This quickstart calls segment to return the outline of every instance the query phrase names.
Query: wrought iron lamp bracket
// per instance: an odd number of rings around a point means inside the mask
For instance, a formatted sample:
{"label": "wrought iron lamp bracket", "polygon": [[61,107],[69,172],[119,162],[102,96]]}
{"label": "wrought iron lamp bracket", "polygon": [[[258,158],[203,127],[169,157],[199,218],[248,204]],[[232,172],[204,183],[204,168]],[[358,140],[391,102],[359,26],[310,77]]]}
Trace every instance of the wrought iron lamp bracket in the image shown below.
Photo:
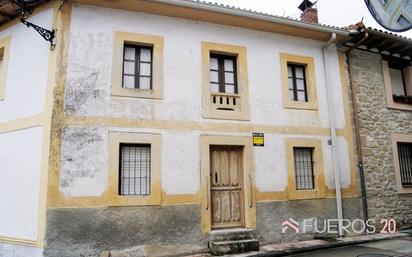
{"label": "wrought iron lamp bracket", "polygon": [[46,41],[50,42],[50,50],[53,51],[56,45],[55,42],[55,34],[56,30],[53,29],[51,30],[46,29],[30,22],[25,19],[27,12],[28,11],[23,11],[20,20],[22,23],[28,27],[31,27],[37,31]]}

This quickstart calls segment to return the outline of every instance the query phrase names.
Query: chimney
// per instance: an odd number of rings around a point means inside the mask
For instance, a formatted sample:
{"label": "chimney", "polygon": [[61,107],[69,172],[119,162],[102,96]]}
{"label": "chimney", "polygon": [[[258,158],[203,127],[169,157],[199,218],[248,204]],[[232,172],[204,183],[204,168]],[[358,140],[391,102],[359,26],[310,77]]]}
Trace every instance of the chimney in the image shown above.
{"label": "chimney", "polygon": [[300,5],[298,8],[302,11],[301,17],[301,21],[313,23],[318,23],[318,12],[317,8],[312,7],[316,4],[317,1],[314,3],[308,0],[304,0]]}

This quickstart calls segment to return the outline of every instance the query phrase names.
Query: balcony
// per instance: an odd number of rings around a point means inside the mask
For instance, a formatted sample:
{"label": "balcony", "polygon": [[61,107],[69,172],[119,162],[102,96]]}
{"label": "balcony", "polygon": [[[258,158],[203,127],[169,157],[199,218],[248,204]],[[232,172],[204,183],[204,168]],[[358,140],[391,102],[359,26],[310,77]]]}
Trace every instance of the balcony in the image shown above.
{"label": "balcony", "polygon": [[241,109],[241,102],[240,95],[238,94],[217,93],[216,93],[210,93],[210,97],[211,105],[217,110],[238,111],[238,113]]}

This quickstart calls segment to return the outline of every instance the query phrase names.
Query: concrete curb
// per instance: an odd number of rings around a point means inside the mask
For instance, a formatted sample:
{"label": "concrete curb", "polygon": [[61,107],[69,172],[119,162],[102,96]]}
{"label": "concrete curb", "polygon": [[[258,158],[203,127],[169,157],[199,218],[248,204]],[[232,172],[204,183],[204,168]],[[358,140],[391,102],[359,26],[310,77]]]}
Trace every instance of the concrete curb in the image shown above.
{"label": "concrete curb", "polygon": [[350,238],[346,238],[350,240],[340,239],[327,240],[331,241],[324,244],[293,248],[280,250],[270,250],[263,252],[261,252],[254,254],[247,255],[247,257],[270,257],[287,256],[304,253],[327,249],[347,246],[360,244],[379,241],[391,239],[401,238],[411,236],[407,233],[397,233],[393,235],[389,235],[381,236],[381,234],[376,235],[364,236],[359,236],[362,237],[358,239]]}

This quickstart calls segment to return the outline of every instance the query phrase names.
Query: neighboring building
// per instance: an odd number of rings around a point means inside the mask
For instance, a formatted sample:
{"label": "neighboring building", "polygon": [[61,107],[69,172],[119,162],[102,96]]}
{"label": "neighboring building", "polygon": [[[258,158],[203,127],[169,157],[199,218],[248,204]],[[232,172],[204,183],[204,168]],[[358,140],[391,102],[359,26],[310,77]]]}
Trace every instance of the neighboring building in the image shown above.
{"label": "neighboring building", "polygon": [[412,46],[412,40],[371,29],[367,29],[345,44],[357,48],[350,53],[351,71],[359,125],[361,151],[364,167],[369,217],[378,220],[393,218],[397,221],[398,229],[411,227],[412,213],[412,68],[411,64]]}
{"label": "neighboring building", "polygon": [[377,18],[379,23],[388,28],[398,31],[403,30],[412,26],[412,0],[369,0],[368,3],[370,6],[371,12],[374,13],[376,18]]}
{"label": "neighboring building", "polygon": [[[258,243],[279,242],[314,237],[313,233],[298,235],[290,232],[282,234],[282,222],[290,217],[296,220],[337,218],[336,183],[341,186],[344,218],[350,219],[361,218],[355,139],[351,113],[352,108],[344,52],[339,51],[334,42],[341,42],[350,36],[345,30],[217,5],[184,0],[124,1],[77,0],[73,1],[51,1],[38,6],[29,21],[46,28],[57,29],[54,50],[34,31],[13,20],[0,27],[0,162],[0,255],[13,256],[98,256],[104,251],[133,249],[146,254],[151,251],[172,251],[176,254],[203,251],[209,241],[219,241],[245,235],[250,248],[255,248]],[[238,228],[224,235],[218,234],[221,228]],[[404,113],[407,127],[410,113]],[[398,133],[411,133],[405,129]],[[335,181],[335,173],[341,176]]]}

